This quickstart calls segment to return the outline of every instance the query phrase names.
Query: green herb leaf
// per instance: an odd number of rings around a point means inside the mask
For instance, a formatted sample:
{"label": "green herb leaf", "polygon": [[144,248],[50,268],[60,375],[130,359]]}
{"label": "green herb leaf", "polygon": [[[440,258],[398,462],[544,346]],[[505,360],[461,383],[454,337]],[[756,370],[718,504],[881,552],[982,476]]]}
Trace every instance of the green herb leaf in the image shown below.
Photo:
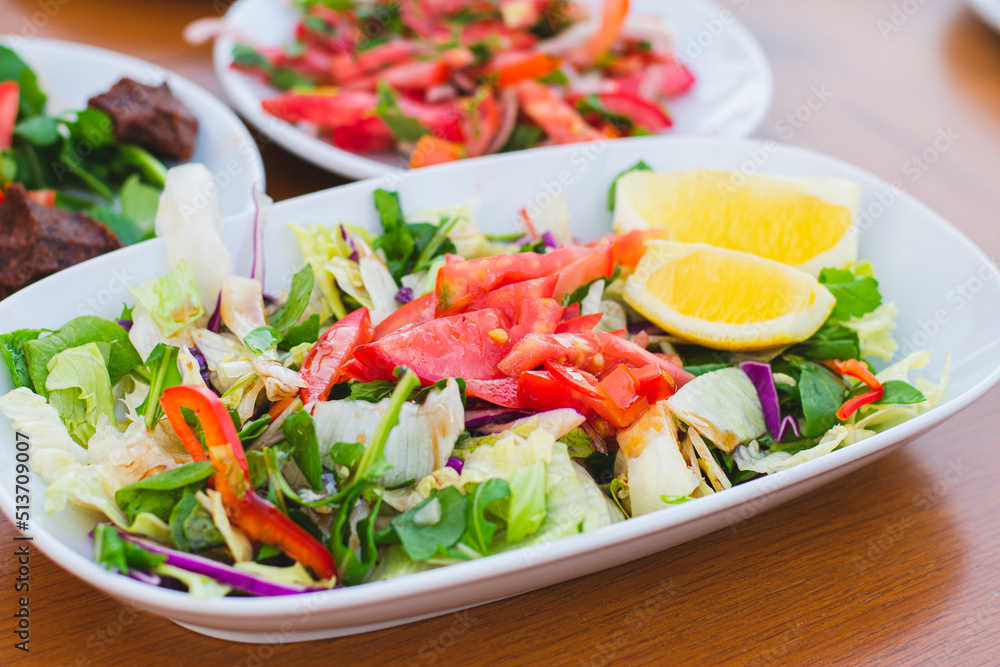
{"label": "green herb leaf", "polygon": [[269,326],[263,326],[255,329],[250,332],[243,341],[247,348],[256,353],[262,353],[272,348],[275,348],[282,339],[281,333],[273,327]]}
{"label": "green herb leaf", "polygon": [[466,528],[466,513],[467,505],[465,497],[455,487],[447,487],[440,490],[435,489],[428,498],[407,512],[393,518],[391,524],[404,550],[413,561],[423,561],[452,546],[460,539]]}
{"label": "green herb leaf", "polygon": [[251,420],[241,427],[237,425],[238,430],[237,434],[242,444],[249,443],[258,438],[267,428],[271,421],[271,415],[265,414],[256,419]]}
{"label": "green herb leaf", "polygon": [[684,370],[689,372],[694,375],[697,376],[718,370],[728,368],[732,365],[723,363],[719,363],[715,364],[704,364],[700,365],[684,366]]}
{"label": "green herb leaf", "polygon": [[359,400],[376,403],[390,396],[395,388],[396,383],[392,381],[379,380],[367,383],[354,382],[350,383],[350,394],[344,400]]}
{"label": "green herb leaf", "polygon": [[384,79],[379,78],[375,114],[382,118],[399,141],[406,142],[415,142],[425,135],[430,134],[430,130],[415,118],[404,115],[398,105],[398,95]]}
{"label": "green herb leaf", "polygon": [[614,210],[615,205],[617,182],[624,175],[633,171],[653,171],[651,167],[643,161],[641,159],[639,162],[620,173],[614,180],[610,187],[608,196],[607,207],[609,211]]}
{"label": "green herb leaf", "polygon": [[307,265],[297,273],[293,277],[287,300],[271,314],[268,320],[269,325],[279,332],[284,332],[297,323],[309,304],[309,300],[315,284],[315,279],[311,267]]}
{"label": "green herb leaf", "polygon": [[19,117],[24,118],[35,116],[43,112],[46,100],[46,95],[39,87],[37,77],[27,64],[12,50],[6,47],[0,46],[0,81],[17,81],[20,86],[19,109]]}
{"label": "green herb leaf", "polygon": [[810,361],[800,360],[791,361],[801,372],[798,385],[805,421],[804,436],[812,438],[819,437],[837,423],[836,412],[844,401],[845,387],[833,374],[823,367]]}
{"label": "green herb leaf", "polygon": [[319,314],[315,313],[300,324],[289,327],[286,333],[279,344],[279,349],[290,350],[299,345],[305,343],[313,344],[317,342],[320,335],[320,319]]}
{"label": "green herb leaf", "polygon": [[127,575],[131,569],[147,572],[166,561],[167,557],[161,554],[155,554],[121,538],[116,529],[110,525],[102,523],[95,526],[94,533],[94,560],[112,571],[116,570]]}
{"label": "green herb leaf", "polygon": [[293,447],[292,454],[293,458],[314,492],[322,492],[322,468],[320,459],[319,446],[314,422],[310,414],[304,411],[297,411],[288,416],[282,424],[282,428],[285,438]]}
{"label": "green herb leaf", "polygon": [[30,389],[34,389],[24,351],[24,342],[37,339],[44,331],[39,329],[21,329],[0,335],[0,353],[10,373],[15,387],[26,387]]}
{"label": "green herb leaf", "polygon": [[461,541],[484,556],[490,554],[490,546],[497,528],[497,523],[489,520],[486,515],[491,504],[510,497],[511,493],[509,485],[504,479],[492,478],[482,483],[466,486],[467,498],[466,525]]}
{"label": "green herb leaf", "polygon": [[890,380],[882,384],[884,390],[884,394],[882,398],[874,403],[876,404],[911,404],[923,402],[927,399],[920,391],[908,383],[900,380]]}
{"label": "green herb leaf", "polygon": [[132,245],[150,237],[148,232],[143,230],[136,222],[122,214],[106,207],[93,207],[87,211],[87,215],[105,224],[111,231],[115,233],[121,243],[125,245]]}
{"label": "green herb leaf", "polygon": [[61,139],[59,132],[59,120],[47,115],[38,115],[26,119],[17,124],[14,130],[14,136],[37,146],[44,147],[51,146]]}
{"label": "green herb leaf", "polygon": [[810,359],[815,360],[860,358],[859,338],[857,333],[841,325],[827,323],[810,338],[790,348],[787,352]]}
{"label": "green herb leaf", "polygon": [[876,309],[882,302],[877,282],[873,277],[865,276],[856,277],[849,270],[825,268],[820,272],[819,282],[825,285],[837,301],[830,318],[843,321],[855,317],[860,317]]}
{"label": "green herb leaf", "polygon": [[134,522],[139,513],[145,512],[155,515],[164,521],[168,521],[172,510],[185,489],[198,490],[202,489],[207,478],[215,472],[210,461],[192,462],[147,478],[121,488],[115,494],[115,501],[118,506],[128,517],[130,522]]}
{"label": "green herb leaf", "polygon": [[503,153],[508,152],[512,152],[532,148],[538,145],[544,137],[544,132],[536,126],[523,124],[516,124],[509,138],[499,152]]}
{"label": "green herb leaf", "polygon": [[225,544],[225,540],[214,523],[210,514],[201,505],[190,488],[185,488],[180,499],[172,511],[169,520],[171,535],[178,549],[190,552],[197,552]]}
{"label": "green herb leaf", "polygon": [[162,416],[163,412],[159,399],[165,389],[182,384],[182,376],[177,364],[179,348],[162,343],[158,343],[152,351],[143,366],[150,378],[150,387],[146,398],[138,408],[138,412],[144,416],[147,430],[152,432]]}
{"label": "green herb leaf", "polygon": [[161,193],[159,189],[143,183],[138,174],[133,174],[126,179],[122,186],[120,193],[120,199],[122,215],[133,221],[144,238],[154,232],[154,223]]}

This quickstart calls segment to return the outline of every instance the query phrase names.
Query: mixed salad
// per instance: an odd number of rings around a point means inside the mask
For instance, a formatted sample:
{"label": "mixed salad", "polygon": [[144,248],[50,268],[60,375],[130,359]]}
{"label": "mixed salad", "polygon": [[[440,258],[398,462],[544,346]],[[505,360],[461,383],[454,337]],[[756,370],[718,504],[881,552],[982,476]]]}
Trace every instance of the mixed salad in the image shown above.
{"label": "mixed salad", "polygon": [[658,17],[629,15],[629,0],[608,0],[596,11],[572,0],[374,0],[299,0],[303,15],[296,28],[294,42],[282,47],[258,48],[244,42],[234,47],[233,67],[259,77],[284,93],[263,101],[264,111],[310,131],[341,148],[357,152],[395,151],[408,155],[411,166],[417,167],[554,143],[558,144],[659,133],[673,125],[665,102],[686,92],[694,83],[693,75],[672,53],[672,32]]}
{"label": "mixed salad", "polygon": [[119,318],[77,317],[55,331],[19,330],[0,335],[0,347],[16,387],[0,399],[0,410],[33,441],[32,470],[47,482],[46,509],[53,513],[74,502],[103,516],[93,533],[95,560],[137,580],[202,596],[291,594],[381,580],[538,544],[711,495],[845,447],[920,413],[941,397],[945,383],[909,382],[908,372],[927,363],[928,352],[917,352],[877,372],[864,359],[893,356],[892,315],[867,264],[824,270],[823,281],[836,300],[828,319],[813,335],[791,346],[756,352],[716,350],[688,343],[642,318],[621,296],[647,248],[664,234],[654,229],[615,234],[587,243],[572,238],[567,210],[530,219],[529,232],[500,236],[481,233],[468,205],[408,213],[396,192],[376,190],[373,203],[383,226],[379,235],[355,225],[291,225],[305,260],[284,294],[265,295],[262,232],[268,201],[260,196],[251,275],[234,275],[217,208],[189,206],[212,177],[200,164],[171,169],[155,223],[173,268],[137,286]]}

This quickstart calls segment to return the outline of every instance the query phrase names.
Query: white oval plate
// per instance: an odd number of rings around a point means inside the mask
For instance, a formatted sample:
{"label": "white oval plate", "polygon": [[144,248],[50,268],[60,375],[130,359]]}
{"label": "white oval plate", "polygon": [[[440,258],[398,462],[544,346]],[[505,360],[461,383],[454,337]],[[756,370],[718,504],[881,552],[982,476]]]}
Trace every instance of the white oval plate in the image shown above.
{"label": "white oval plate", "polygon": [[207,91],[184,77],[148,62],[111,51],[76,43],[38,38],[25,39],[21,36],[0,36],[0,43],[13,49],[38,75],[41,88],[48,96],[47,110],[52,114],[85,108],[89,98],[106,91],[124,75],[147,85],[158,85],[166,80],[175,96],[199,119],[199,129],[192,161],[204,163],[213,175],[220,192],[220,202],[224,216],[232,216],[254,210],[250,194],[254,183],[265,184],[264,167],[256,144],[247,129],[231,109]]}
{"label": "white oval plate", "polygon": [[996,30],[1000,32],[1000,0],[967,0],[974,10],[982,19]]}
{"label": "white oval plate", "polygon": [[[773,84],[769,62],[756,39],[731,13],[706,0],[633,0],[630,11],[637,14],[660,15],[676,31],[675,50],[695,75],[697,82],[690,92],[668,104],[675,123],[665,134],[711,136],[738,138],[750,136],[764,118],[772,102]],[[226,35],[216,41],[214,51],[215,68],[222,85],[237,111],[259,130],[296,155],[324,169],[353,178],[367,178],[408,169],[407,159],[393,153],[358,154],[340,149],[264,112],[260,102],[278,93],[264,84],[231,68],[234,40]],[[226,22],[259,46],[279,46],[290,42],[299,13],[290,3],[278,0],[239,0],[226,15]]]}
{"label": "white oval plate", "polygon": [[[513,231],[521,208],[565,187],[577,235],[592,238],[610,230],[610,213],[605,209],[607,188],[614,176],[641,158],[658,170],[700,167],[848,178],[862,185],[860,256],[873,262],[885,296],[898,305],[900,353],[927,346],[934,351],[926,376],[937,378],[947,351],[953,355],[949,392],[937,407],[902,425],[824,457],[720,493],[568,538],[452,566],[352,588],[290,597],[195,600],[183,593],[148,586],[107,571],[92,562],[89,533],[95,517],[75,509],[47,516],[42,510],[44,483],[33,479],[30,529],[35,544],[62,567],[108,594],[213,637],[246,642],[286,642],[333,637],[399,624],[537,589],[657,552],[738,522],[846,474],[899,447],[977,399],[1000,379],[1000,274],[979,248],[927,207],[864,170],[814,152],[769,142],[684,138],[651,138],[596,146],[567,146],[493,157],[365,181],[279,203],[272,210],[266,232],[268,290],[282,290],[303,262],[287,222],[332,224],[342,220],[378,229],[371,193],[378,187],[398,188],[406,211],[471,201],[485,231]],[[125,286],[168,271],[161,240],[153,240],[85,262],[41,281],[0,303],[2,329],[56,327],[85,312],[114,317],[127,297]],[[5,420],[0,426],[0,475],[0,505],[9,518],[13,515],[14,437]],[[227,242],[247,274],[251,241],[247,225],[227,224]],[[0,372],[0,393],[11,389],[8,373]]]}

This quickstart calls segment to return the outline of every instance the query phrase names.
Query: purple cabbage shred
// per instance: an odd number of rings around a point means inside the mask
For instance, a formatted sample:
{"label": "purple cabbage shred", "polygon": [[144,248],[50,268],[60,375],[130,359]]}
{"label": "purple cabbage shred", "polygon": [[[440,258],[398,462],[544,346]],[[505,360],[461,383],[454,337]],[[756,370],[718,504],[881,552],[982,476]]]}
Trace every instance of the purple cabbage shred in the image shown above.
{"label": "purple cabbage shred", "polygon": [[207,365],[207,362],[202,352],[197,347],[189,348],[192,355],[198,362],[201,376],[206,385],[210,388],[214,389],[210,380],[210,371]]}
{"label": "purple cabbage shred", "polygon": [[208,323],[207,328],[214,333],[220,333],[221,329],[221,294],[220,292],[215,309]]}
{"label": "purple cabbage shred", "polygon": [[119,319],[117,322],[121,327],[125,329],[126,332],[130,332],[133,325],[134,324],[132,320]]}
{"label": "purple cabbage shred", "polygon": [[452,456],[447,460],[446,466],[451,468],[455,470],[460,474],[462,473],[464,463],[460,458]]}
{"label": "purple cabbage shred", "polygon": [[790,428],[797,437],[799,434],[798,423],[794,417],[788,414],[783,420],[780,413],[780,404],[770,364],[756,361],[743,361],[739,366],[747,375],[756,389],[761,405],[765,421],[772,438],[776,443],[780,443]]}
{"label": "purple cabbage shred", "polygon": [[340,229],[342,237],[347,244],[351,248],[352,252],[349,259],[354,262],[359,262],[359,254],[355,244],[353,240],[347,232],[345,228],[341,225]]}
{"label": "purple cabbage shred", "polygon": [[559,245],[556,240],[551,231],[545,231],[541,237],[545,246],[549,248],[557,248]]}

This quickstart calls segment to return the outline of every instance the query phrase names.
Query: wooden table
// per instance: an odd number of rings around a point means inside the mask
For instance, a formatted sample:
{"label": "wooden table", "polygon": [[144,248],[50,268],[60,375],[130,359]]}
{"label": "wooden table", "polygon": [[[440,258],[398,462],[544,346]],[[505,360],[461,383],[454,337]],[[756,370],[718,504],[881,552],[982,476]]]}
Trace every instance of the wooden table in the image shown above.
{"label": "wooden table", "polygon": [[[966,411],[899,452],[813,493],[731,529],[611,570],[459,614],[353,637],[273,647],[232,644],[195,635],[164,619],[126,609],[33,552],[31,664],[109,664],[138,662],[179,664],[218,663],[259,665],[272,659],[287,663],[480,664],[501,662],[544,664],[805,664],[826,662],[900,664],[1000,664],[1000,454],[997,435],[1000,390],[995,390]],[[818,149],[905,184],[906,189],[949,219],[994,257],[1000,252],[1000,39],[958,0],[842,0],[838,2],[719,0],[756,33],[773,63],[776,85],[774,105],[758,134]],[[0,0],[0,32],[20,32],[35,15],[42,36],[85,42],[139,56],[180,72],[221,96],[211,67],[209,47],[188,48],[178,35],[188,21],[215,11],[208,1]],[[268,144],[263,150],[271,195],[280,200],[342,182]],[[13,528],[5,521],[0,529],[0,664],[25,660],[12,646],[10,610],[15,606]],[[954,139],[924,170],[913,159],[932,147],[941,132]]]}

